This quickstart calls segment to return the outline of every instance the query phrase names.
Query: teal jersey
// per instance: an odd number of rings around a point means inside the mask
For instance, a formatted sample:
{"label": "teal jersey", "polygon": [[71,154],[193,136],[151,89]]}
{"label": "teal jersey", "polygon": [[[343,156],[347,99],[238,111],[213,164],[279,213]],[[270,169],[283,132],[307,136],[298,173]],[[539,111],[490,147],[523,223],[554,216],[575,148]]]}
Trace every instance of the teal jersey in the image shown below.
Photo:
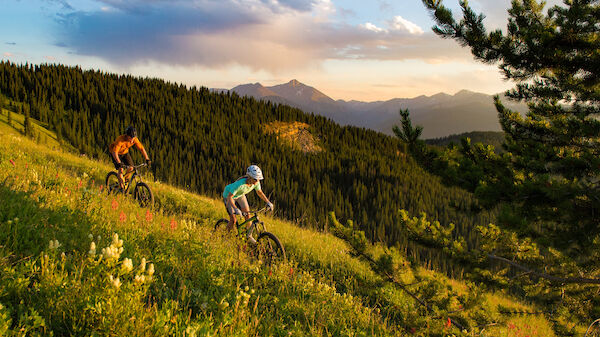
{"label": "teal jersey", "polygon": [[255,189],[258,191],[261,191],[261,186],[259,181],[255,184],[250,186],[246,184],[246,178],[242,178],[233,183],[226,186],[223,193],[223,198],[227,198],[228,194],[231,193],[234,199],[238,198],[245,195]]}

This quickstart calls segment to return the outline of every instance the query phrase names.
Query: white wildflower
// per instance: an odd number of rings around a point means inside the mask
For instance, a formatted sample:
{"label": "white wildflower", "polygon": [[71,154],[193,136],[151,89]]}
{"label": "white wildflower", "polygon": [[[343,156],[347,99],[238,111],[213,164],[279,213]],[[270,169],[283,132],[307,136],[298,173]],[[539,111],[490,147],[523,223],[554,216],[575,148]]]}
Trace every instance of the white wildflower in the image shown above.
{"label": "white wildflower", "polygon": [[66,259],[66,255],[63,251],[61,254],[61,259],[64,259],[62,260]]}
{"label": "white wildflower", "polygon": [[127,273],[134,269],[133,268],[132,260],[128,258],[125,258],[122,264],[122,269]]}
{"label": "white wildflower", "polygon": [[88,236],[89,239],[93,239],[93,235],[90,233]]}
{"label": "white wildflower", "polygon": [[49,245],[49,249],[53,250],[59,248],[61,245],[58,240],[50,240]]}
{"label": "white wildflower", "polygon": [[143,275],[136,275],[134,279],[135,283],[137,283],[141,284],[145,282],[145,276]]}
{"label": "white wildflower", "polygon": [[[88,254],[94,256],[96,253],[96,246],[95,242],[91,242],[90,247]],[[104,254],[104,250],[103,248],[103,252]]]}
{"label": "white wildflower", "polygon": [[109,279],[111,283],[115,288],[119,288],[121,284],[119,277],[115,278],[114,279],[112,275],[109,275]]}
{"label": "white wildflower", "polygon": [[152,263],[150,263],[147,270],[148,275],[152,276],[153,275],[155,271],[154,264]]}
{"label": "white wildflower", "polygon": [[144,272],[146,268],[146,259],[144,258],[142,258],[141,262],[139,267],[141,272]]}

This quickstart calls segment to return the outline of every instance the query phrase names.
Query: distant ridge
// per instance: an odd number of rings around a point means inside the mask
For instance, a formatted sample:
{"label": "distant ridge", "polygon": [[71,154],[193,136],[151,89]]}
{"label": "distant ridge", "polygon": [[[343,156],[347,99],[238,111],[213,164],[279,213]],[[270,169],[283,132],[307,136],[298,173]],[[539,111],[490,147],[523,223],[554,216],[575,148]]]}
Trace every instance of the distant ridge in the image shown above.
{"label": "distant ridge", "polygon": [[[429,96],[422,95],[412,98],[396,98],[385,101],[365,102],[353,100],[349,101],[335,100],[315,88],[293,79],[287,83],[266,87],[259,83],[238,85],[230,90],[241,96],[247,96],[275,103],[284,104],[296,107],[306,112],[313,113],[327,117],[342,125],[350,125],[367,128],[392,135],[392,126],[400,124],[399,109],[409,109],[413,123],[424,127],[423,138],[435,138],[475,131],[501,131],[492,95],[474,92],[467,90],[460,90],[455,94],[439,93]],[[528,110],[525,104],[515,103],[502,99],[509,108],[522,112]]]}

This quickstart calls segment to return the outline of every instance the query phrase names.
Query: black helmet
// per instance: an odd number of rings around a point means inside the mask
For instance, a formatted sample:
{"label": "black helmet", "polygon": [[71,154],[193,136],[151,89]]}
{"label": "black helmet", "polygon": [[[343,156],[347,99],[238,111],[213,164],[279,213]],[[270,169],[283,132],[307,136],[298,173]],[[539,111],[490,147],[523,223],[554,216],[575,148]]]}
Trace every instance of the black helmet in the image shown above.
{"label": "black helmet", "polygon": [[136,127],[130,126],[126,129],[126,135],[132,138],[138,137],[137,136],[137,132],[135,128]]}

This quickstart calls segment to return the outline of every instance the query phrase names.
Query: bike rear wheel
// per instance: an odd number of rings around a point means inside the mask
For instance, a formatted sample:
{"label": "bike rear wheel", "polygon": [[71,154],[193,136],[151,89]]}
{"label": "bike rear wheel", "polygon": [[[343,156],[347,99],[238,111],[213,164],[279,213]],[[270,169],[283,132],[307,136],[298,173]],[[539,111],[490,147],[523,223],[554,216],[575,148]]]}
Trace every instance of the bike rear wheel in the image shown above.
{"label": "bike rear wheel", "polygon": [[106,189],[108,194],[114,194],[118,193],[122,191],[120,185],[118,176],[116,172],[112,171],[107,174],[105,181]]}
{"label": "bike rear wheel", "polygon": [[141,207],[150,207],[153,205],[154,201],[153,193],[147,184],[142,182],[140,182],[136,184],[134,191],[134,197],[139,203]]}
{"label": "bike rear wheel", "polygon": [[270,265],[274,263],[285,261],[286,257],[285,251],[283,246],[275,235],[269,232],[262,232],[258,237],[257,242],[256,249],[258,256],[265,264]]}

